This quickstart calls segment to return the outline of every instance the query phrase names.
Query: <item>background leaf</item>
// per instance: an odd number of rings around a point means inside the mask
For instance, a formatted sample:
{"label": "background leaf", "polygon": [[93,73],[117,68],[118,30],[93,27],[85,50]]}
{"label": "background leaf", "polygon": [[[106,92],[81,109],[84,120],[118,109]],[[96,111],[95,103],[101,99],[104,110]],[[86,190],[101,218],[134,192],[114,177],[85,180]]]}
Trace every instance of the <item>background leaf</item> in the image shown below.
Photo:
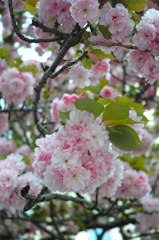
{"label": "background leaf", "polygon": [[62,122],[66,124],[68,122],[65,120],[69,119],[69,115],[70,111],[66,111],[68,112],[59,112],[59,118],[60,118]]}
{"label": "background leaf", "polygon": [[115,59],[112,54],[105,54],[102,50],[98,49],[94,49],[96,50],[92,50],[90,53],[99,58],[103,60],[103,59],[108,58],[112,60],[114,60]]}
{"label": "background leaf", "polygon": [[75,104],[76,108],[83,111],[84,110],[85,110],[94,114],[95,119],[96,118],[102,113],[104,109],[103,105],[96,101],[91,99],[86,96],[86,98],[81,98],[76,100]]}
{"label": "background leaf", "polygon": [[105,107],[102,118],[102,121],[107,121],[117,119],[121,119],[128,118],[129,116],[129,110],[125,107],[117,103],[111,103]]}
{"label": "background leaf", "polygon": [[141,143],[142,144],[140,140],[139,139],[138,135],[135,131],[135,130],[128,126],[123,125],[119,125],[112,128],[118,132],[111,133],[110,131],[109,136],[109,138],[113,145],[120,149],[124,151],[132,151],[139,147],[140,147]]}

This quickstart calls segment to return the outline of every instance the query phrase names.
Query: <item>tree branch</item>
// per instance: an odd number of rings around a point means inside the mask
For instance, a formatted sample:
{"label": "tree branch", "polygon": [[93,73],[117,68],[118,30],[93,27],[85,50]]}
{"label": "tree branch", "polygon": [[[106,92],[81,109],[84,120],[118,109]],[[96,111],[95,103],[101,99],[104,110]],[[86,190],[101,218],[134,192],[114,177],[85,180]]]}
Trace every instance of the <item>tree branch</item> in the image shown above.
{"label": "tree branch", "polygon": [[98,45],[107,46],[105,47],[110,47],[117,46],[129,49],[138,50],[139,50],[136,46],[128,45],[124,45],[120,43],[109,43],[98,41],[99,42],[94,42],[86,40],[82,40],[84,41],[81,43],[88,44],[89,44],[93,46]]}
{"label": "tree branch", "polygon": [[60,49],[56,58],[50,67],[44,73],[42,77],[39,81],[39,82],[34,89],[35,91],[35,98],[33,104],[33,109],[34,121],[40,133],[44,136],[45,136],[45,134],[49,133],[47,129],[42,126],[38,119],[38,110],[37,112],[38,106],[38,102],[40,98],[40,94],[43,87],[46,83],[48,78],[50,77],[52,73],[54,73],[57,67],[60,63],[63,58],[69,49],[73,46],[79,43],[80,43],[82,36],[83,33],[81,29],[76,25],[73,30],[68,40],[66,41],[61,50]]}
{"label": "tree branch", "polygon": [[57,35],[62,37],[64,39],[68,39],[70,35],[70,33],[65,33],[61,32],[55,28],[54,27],[50,27],[46,26],[43,22],[38,19],[34,18],[32,21],[32,25],[40,28],[44,31],[42,32],[49,32]]}
{"label": "tree branch", "polygon": [[[59,31],[54,28],[49,28],[52,34],[54,31],[54,33],[58,35],[58,36],[53,38],[47,39],[40,39],[42,38],[36,39],[30,39],[26,37],[20,32],[18,27],[17,26],[13,11],[12,2],[12,0],[8,0],[8,4],[11,18],[13,28],[15,32],[18,36],[21,39],[26,42],[31,43],[48,42],[52,42],[60,40],[63,40],[69,37],[70,34],[66,34]],[[44,27],[45,30],[47,29]],[[33,23],[35,21],[34,19]],[[47,31],[44,31],[46,32],[47,32]]]}

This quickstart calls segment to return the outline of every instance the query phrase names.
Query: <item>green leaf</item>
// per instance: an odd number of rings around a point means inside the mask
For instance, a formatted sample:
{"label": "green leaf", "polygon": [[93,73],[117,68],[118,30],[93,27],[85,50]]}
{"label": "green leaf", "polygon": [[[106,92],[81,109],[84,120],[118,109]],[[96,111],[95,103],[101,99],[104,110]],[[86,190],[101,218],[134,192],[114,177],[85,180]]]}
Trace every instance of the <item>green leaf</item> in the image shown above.
{"label": "green leaf", "polygon": [[149,2],[144,1],[146,0],[124,0],[127,5],[127,9],[130,10],[134,11],[139,12],[143,11],[145,8],[145,7]]}
{"label": "green leaf", "polygon": [[103,59],[108,58],[112,60],[114,60],[115,59],[112,54],[105,54],[102,50],[98,49],[94,49],[96,50],[92,50],[90,53],[99,58],[103,60]]}
{"label": "green leaf", "polygon": [[93,50],[93,49],[92,45],[89,44],[88,46],[89,50]]}
{"label": "green leaf", "polygon": [[151,174],[149,173],[151,172],[144,167],[145,165],[145,159],[141,157],[136,157],[136,156],[132,158],[131,156],[121,156],[123,157],[118,157],[123,161],[128,162],[132,167],[133,168],[139,170],[141,170],[147,173],[147,174]]}
{"label": "green leaf", "polygon": [[134,98],[129,98],[125,95],[123,96],[119,96],[115,98],[116,103],[120,104],[126,107],[135,100],[132,99]]}
{"label": "green leaf", "polygon": [[128,117],[129,118],[121,119],[115,119],[110,121],[106,124],[107,126],[118,125],[124,125],[133,124],[140,123],[142,122],[137,122],[132,119]]}
{"label": "green leaf", "polygon": [[130,132],[135,138],[137,145],[138,143],[138,148],[141,148],[140,145],[144,145],[145,146],[140,140],[138,135],[136,131],[132,128],[129,126],[123,125],[119,125],[114,127],[113,128],[117,130],[118,129],[122,130],[120,129],[122,129]]}
{"label": "green leaf", "polygon": [[107,121],[117,119],[124,119],[129,117],[129,110],[125,107],[117,103],[111,103],[105,107],[102,118],[102,121]]}
{"label": "green leaf", "polygon": [[90,59],[86,59],[88,58],[84,59],[83,63],[83,67],[90,70],[91,68],[92,63],[91,63]]}
{"label": "green leaf", "polygon": [[91,91],[91,92],[96,94],[97,93],[100,91],[100,86],[99,85],[95,86],[90,86],[79,89],[78,94],[84,93],[83,92],[87,94],[87,91]]}
{"label": "green leaf", "polygon": [[144,122],[145,126],[149,121],[145,115],[143,115],[141,121]]}
{"label": "green leaf", "polygon": [[104,109],[103,105],[96,101],[91,99],[86,96],[85,98],[81,98],[76,100],[75,104],[76,108],[82,111],[84,110],[94,114],[95,119],[102,113]]}
{"label": "green leaf", "polygon": [[142,144],[140,140],[139,139],[138,134],[135,132],[136,131],[128,126],[123,125],[119,125],[112,128],[116,130],[119,132],[109,133],[109,138],[113,145],[114,145],[118,148],[124,151],[132,151],[134,150]]}
{"label": "green leaf", "polygon": [[99,96],[98,101],[98,102],[104,105],[106,105],[110,103],[114,103],[111,99],[107,98],[100,98]]}
{"label": "green leaf", "polygon": [[53,18],[48,21],[48,22],[52,22],[56,20],[56,18]]}
{"label": "green leaf", "polygon": [[102,78],[100,78],[100,84],[101,90],[104,86],[108,85],[109,81],[108,83],[108,79],[107,81],[104,77]]}
{"label": "green leaf", "polygon": [[1,48],[0,51],[0,58],[2,58],[7,57],[9,53],[8,51],[9,50],[5,48]]}
{"label": "green leaf", "polygon": [[109,31],[109,26],[106,26],[106,27],[103,25],[98,25],[98,28],[99,30],[102,34],[104,38],[108,40],[109,38],[110,40],[112,35]]}
{"label": "green leaf", "polygon": [[90,37],[90,33],[86,31],[83,33],[83,38],[84,40],[88,40]]}
{"label": "green leaf", "polygon": [[115,60],[116,59],[112,54],[111,52],[110,54],[106,54],[106,58],[109,58],[111,60]]}
{"label": "green leaf", "polygon": [[20,59],[11,59],[8,57],[7,56],[6,61],[10,64],[10,68],[11,68],[15,67],[19,69],[19,67],[22,63],[22,60]]}
{"label": "green leaf", "polygon": [[128,11],[132,14],[132,18],[135,23],[136,23],[136,25],[140,23],[140,17],[134,12],[130,10]]}
{"label": "green leaf", "polygon": [[59,118],[60,118],[62,122],[66,124],[68,122],[65,120],[69,119],[69,115],[70,111],[66,111],[68,112],[59,112]]}
{"label": "green leaf", "polygon": [[136,157],[133,157],[132,167],[138,169],[139,171],[141,167],[144,167],[145,163],[144,158],[139,157],[135,156]]}
{"label": "green leaf", "polygon": [[31,163],[30,159],[27,155],[20,153],[23,157],[23,160],[27,165]]}
{"label": "green leaf", "polygon": [[7,158],[7,156],[2,156],[1,158],[0,156],[0,160],[3,160]]}
{"label": "green leaf", "polygon": [[127,105],[127,108],[132,109],[134,109],[138,114],[142,114],[143,112],[143,105],[135,102],[136,103],[131,103]]}
{"label": "green leaf", "polygon": [[76,53],[81,54],[84,52],[81,50],[76,50]]}
{"label": "green leaf", "polygon": [[124,5],[126,7],[128,5],[126,5],[124,0],[111,0],[111,4],[113,8],[117,5],[116,4],[120,3]]}
{"label": "green leaf", "polygon": [[24,66],[25,67],[21,67],[18,69],[22,72],[32,72],[34,76],[37,72],[39,72],[38,68],[37,70],[37,65],[36,67],[33,63],[32,65]]}

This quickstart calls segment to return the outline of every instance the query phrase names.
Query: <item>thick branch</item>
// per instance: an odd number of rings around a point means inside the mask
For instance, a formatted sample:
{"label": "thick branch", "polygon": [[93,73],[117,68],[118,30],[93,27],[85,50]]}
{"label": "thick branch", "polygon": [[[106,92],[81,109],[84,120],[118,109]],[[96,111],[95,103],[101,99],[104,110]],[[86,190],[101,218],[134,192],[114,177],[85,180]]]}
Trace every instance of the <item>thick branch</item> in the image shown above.
{"label": "thick branch", "polygon": [[38,19],[37,20],[36,18],[32,20],[32,25],[40,28],[44,31],[42,32],[49,32],[57,35],[62,37],[63,39],[67,39],[70,35],[70,33],[65,33],[61,32],[55,28],[54,27],[50,27],[46,26],[43,22]]}
{"label": "thick branch", "polygon": [[35,90],[35,98],[33,103],[33,107],[34,121],[37,126],[38,129],[43,136],[45,136],[45,134],[49,133],[46,128],[44,128],[41,124],[38,119],[38,110],[37,112],[38,106],[38,102],[40,98],[40,94],[43,87],[46,83],[48,78],[54,73],[57,67],[60,63],[63,58],[69,49],[73,46],[79,43],[81,40],[83,32],[78,28],[78,30],[77,31],[77,26],[75,26],[73,31],[72,31],[71,35],[67,41],[65,43],[62,48],[58,53],[57,57],[56,58],[52,64],[48,69],[43,75],[39,82],[36,86],[34,90]]}
{"label": "thick branch", "polygon": [[[54,193],[48,193],[44,194],[47,190],[46,186],[42,189],[41,193],[37,196],[28,193],[29,191],[29,186],[25,186],[21,191],[21,196],[17,191],[17,189],[15,189],[16,194],[20,197],[20,198],[28,200],[24,208],[24,211],[28,211],[30,209],[35,205],[40,202],[47,201],[49,201],[57,199],[65,201],[70,201],[78,203],[84,206],[87,205],[90,207],[94,207],[92,208],[95,209],[99,212],[98,216],[101,216],[107,214],[110,208],[112,212],[120,211],[119,212],[132,207],[139,207],[142,205],[138,202],[137,201],[129,204],[124,204],[121,206],[115,205],[117,206],[113,206],[113,210],[111,206],[109,208],[105,208],[98,206],[97,207],[98,202],[97,198],[95,202],[95,203],[85,200],[85,198],[78,198],[70,196]],[[97,194],[96,195],[97,197]]]}

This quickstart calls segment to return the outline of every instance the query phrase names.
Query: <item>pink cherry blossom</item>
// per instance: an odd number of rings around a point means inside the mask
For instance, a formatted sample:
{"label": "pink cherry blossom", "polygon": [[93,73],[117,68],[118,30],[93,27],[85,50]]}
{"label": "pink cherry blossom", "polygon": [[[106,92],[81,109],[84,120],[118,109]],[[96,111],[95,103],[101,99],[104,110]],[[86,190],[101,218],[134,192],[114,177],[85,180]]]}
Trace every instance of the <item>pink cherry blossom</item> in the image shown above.
{"label": "pink cherry blossom", "polygon": [[147,195],[140,199],[141,205],[142,203],[143,208],[146,212],[150,212],[150,213],[152,212],[159,211],[159,198],[156,198],[151,195]]}
{"label": "pink cherry blossom", "polygon": [[69,73],[69,75],[68,73],[70,79],[73,80],[73,83],[75,87],[78,86],[79,88],[83,88],[83,87],[88,86],[90,85],[90,81],[89,78],[91,74],[89,70],[86,69],[82,66],[77,65],[74,67],[72,67]]}
{"label": "pink cherry blossom", "polygon": [[27,97],[33,94],[33,87],[35,80],[30,72],[18,72],[20,71],[16,68],[12,68],[5,71],[3,72],[0,79],[0,90],[2,93],[3,98],[10,104],[13,103],[18,104],[22,103],[25,99]]}
{"label": "pink cherry blossom", "polygon": [[52,120],[56,122],[60,121],[59,117],[59,113],[57,112],[65,112],[73,110],[75,107],[75,102],[79,97],[78,95],[74,94],[70,95],[68,94],[64,94],[61,100],[57,99],[54,99],[51,106],[51,114]]}
{"label": "pink cherry blossom", "polygon": [[120,4],[116,4],[115,8],[111,8],[109,11],[106,16],[107,22],[109,26],[109,30],[111,33],[115,33],[120,31],[120,32],[125,28],[123,27],[127,24],[127,20],[130,19],[131,15],[128,11],[123,5],[119,3]]}
{"label": "pink cherry blossom", "polygon": [[104,86],[100,92],[100,95],[104,98],[110,98],[112,100],[116,100],[114,99],[118,96],[120,96],[120,91],[119,93],[118,89],[110,87],[111,86]]}
{"label": "pink cherry blossom", "polygon": [[[86,111],[74,110],[69,113],[69,118],[65,127],[60,127],[57,132],[40,139],[35,142],[39,147],[35,149],[35,160],[33,166],[37,175],[43,180],[45,185],[49,187],[50,190],[55,191],[72,191],[77,192],[79,191],[84,193],[88,192],[93,193],[97,187],[98,187],[113,175],[115,169],[114,165],[117,154],[111,150],[108,138],[108,133],[103,125],[101,125],[99,121],[94,119],[94,115]],[[66,97],[66,101],[70,100]]]}
{"label": "pink cherry blossom", "polygon": [[99,189],[99,196],[102,197],[106,196],[107,197],[111,197],[116,193],[117,189],[121,184],[121,183],[123,176],[124,167],[122,161],[120,161],[119,159],[115,161],[115,170],[113,176],[109,178],[108,179],[105,183],[103,183]]}
{"label": "pink cherry blossom", "polygon": [[150,184],[149,184],[147,175],[144,172],[140,171],[136,172],[138,171],[131,169],[124,171],[122,185],[119,187],[115,196],[118,197],[126,198],[130,199],[135,198],[140,198],[144,196],[148,193],[149,193],[151,189]]}
{"label": "pink cherry blossom", "polygon": [[133,29],[135,24],[133,20],[131,19],[131,15],[128,11],[123,4],[119,3],[118,2],[115,6],[115,8],[112,8],[109,3],[106,3],[102,10],[101,9],[100,24],[101,24],[105,26],[109,26],[109,32],[112,34],[111,39],[112,40],[116,42],[120,42],[119,41],[124,43],[126,40],[126,36],[131,33],[131,32]]}
{"label": "pink cherry blossom", "polygon": [[69,192],[70,191],[79,192],[83,190],[88,185],[90,181],[90,177],[91,175],[90,171],[85,169],[86,168],[80,167],[75,167],[73,168],[64,174],[64,179],[63,179],[65,187],[66,185]]}
{"label": "pink cherry blossom", "polygon": [[94,69],[94,73],[100,77],[106,75],[110,70],[110,63],[109,65],[110,59],[106,59],[108,58],[105,59],[101,61],[99,61],[95,64]]}
{"label": "pink cherry blossom", "polygon": [[4,137],[0,138],[0,154],[1,158],[3,156],[5,156],[9,154],[14,153],[16,149],[16,144],[12,141],[14,140],[10,140]]}
{"label": "pink cherry blossom", "polygon": [[79,25],[83,27],[87,22],[90,22],[91,24],[97,21],[99,16],[99,4],[97,0],[89,0],[87,1],[83,0],[79,0],[72,4],[72,5],[70,9],[71,14],[75,21],[79,23]]}
{"label": "pink cherry blossom", "polygon": [[148,80],[150,83],[150,84],[154,83],[155,80],[159,78],[159,65],[158,61],[151,56],[150,53],[148,53],[144,51],[138,50],[133,50],[135,51],[131,51],[128,55],[127,53],[127,59],[129,63],[130,66],[133,67],[135,71],[143,75],[147,81]]}
{"label": "pink cherry blossom", "polygon": [[63,172],[49,165],[46,167],[46,171],[43,174],[44,179],[43,181],[46,187],[47,186],[50,190],[55,191],[65,192],[67,191],[65,185],[63,183],[63,174],[62,174]]}

